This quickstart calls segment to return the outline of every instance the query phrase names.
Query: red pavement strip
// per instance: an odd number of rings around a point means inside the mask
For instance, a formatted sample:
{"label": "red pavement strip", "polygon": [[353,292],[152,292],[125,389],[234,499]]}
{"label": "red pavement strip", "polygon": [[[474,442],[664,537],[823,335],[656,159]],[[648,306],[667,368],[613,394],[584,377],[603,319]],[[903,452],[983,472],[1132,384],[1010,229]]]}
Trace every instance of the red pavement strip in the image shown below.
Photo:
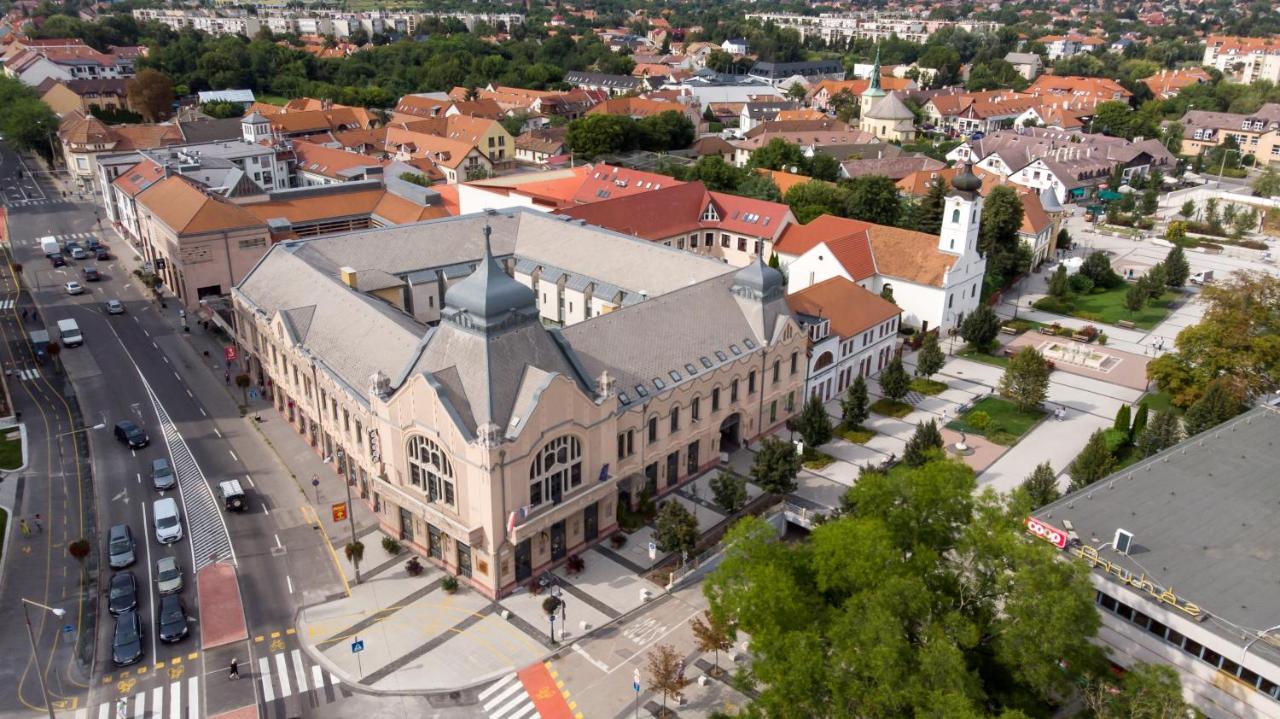
{"label": "red pavement strip", "polygon": [[532,700],[541,719],[573,719],[573,715],[561,691],[544,663],[540,662],[519,671],[518,676]]}
{"label": "red pavement strip", "polygon": [[234,642],[247,640],[248,636],[244,613],[234,566],[224,562],[219,562],[201,569],[197,574],[198,605],[201,611],[201,641],[203,651]]}
{"label": "red pavement strip", "polygon": [[211,715],[208,719],[258,719],[259,715],[258,710],[256,705],[251,705],[219,714]]}

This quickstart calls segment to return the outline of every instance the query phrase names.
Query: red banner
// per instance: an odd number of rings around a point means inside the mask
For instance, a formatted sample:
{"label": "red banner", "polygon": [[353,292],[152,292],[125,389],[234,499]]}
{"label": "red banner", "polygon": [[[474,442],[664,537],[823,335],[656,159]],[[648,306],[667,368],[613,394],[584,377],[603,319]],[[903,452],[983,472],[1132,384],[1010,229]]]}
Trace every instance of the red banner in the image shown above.
{"label": "red banner", "polygon": [[1029,533],[1036,536],[1060,549],[1065,549],[1068,540],[1066,532],[1056,528],[1029,515],[1025,521],[1026,528]]}
{"label": "red banner", "polygon": [[340,503],[335,503],[331,506],[333,521],[336,522],[341,522],[347,520],[347,506],[345,502],[338,502]]}

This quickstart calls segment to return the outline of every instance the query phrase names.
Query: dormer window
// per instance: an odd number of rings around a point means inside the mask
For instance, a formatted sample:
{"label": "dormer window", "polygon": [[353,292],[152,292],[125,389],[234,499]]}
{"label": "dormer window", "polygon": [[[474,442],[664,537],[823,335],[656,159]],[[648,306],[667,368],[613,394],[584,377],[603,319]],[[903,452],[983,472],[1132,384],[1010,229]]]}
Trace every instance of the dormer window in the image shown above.
{"label": "dormer window", "polygon": [[703,221],[708,221],[713,222],[719,220],[719,216],[713,204],[709,203],[702,214],[700,219]]}
{"label": "dormer window", "polygon": [[814,342],[818,342],[826,338],[830,332],[830,325],[829,320],[824,318],[819,320],[810,326],[809,331],[810,339]]}

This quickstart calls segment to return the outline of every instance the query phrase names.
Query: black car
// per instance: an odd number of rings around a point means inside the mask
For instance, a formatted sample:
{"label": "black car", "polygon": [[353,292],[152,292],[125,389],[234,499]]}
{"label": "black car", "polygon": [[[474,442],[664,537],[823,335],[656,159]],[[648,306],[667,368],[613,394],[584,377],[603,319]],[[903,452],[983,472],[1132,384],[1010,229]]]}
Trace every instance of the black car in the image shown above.
{"label": "black car", "polygon": [[101,275],[96,266],[88,265],[82,268],[83,278],[88,282],[93,282],[101,280]]}
{"label": "black car", "polygon": [[127,420],[116,423],[114,430],[116,439],[122,443],[133,449],[137,449],[145,447],[149,444],[149,438],[145,431],[129,420]]}
{"label": "black car", "polygon": [[112,643],[112,661],[117,666],[126,666],[137,662],[141,659],[143,652],[142,635],[142,627],[136,610],[130,610],[119,615],[116,620]]}
{"label": "black car", "polygon": [[48,256],[53,267],[62,267],[66,266],[66,261],[64,256],[60,253],[55,253]]}
{"label": "black car", "polygon": [[184,604],[179,596],[171,594],[163,597],[160,604],[158,621],[159,627],[159,638],[166,643],[170,643],[180,641],[188,635],[188,620]]}
{"label": "black car", "polygon": [[134,573],[130,571],[115,573],[111,578],[109,588],[109,612],[113,615],[119,615],[127,611],[136,610],[138,603],[137,582]]}
{"label": "black car", "polygon": [[109,252],[106,247],[101,246],[95,249],[95,254],[96,260],[103,261],[110,260],[111,256]]}

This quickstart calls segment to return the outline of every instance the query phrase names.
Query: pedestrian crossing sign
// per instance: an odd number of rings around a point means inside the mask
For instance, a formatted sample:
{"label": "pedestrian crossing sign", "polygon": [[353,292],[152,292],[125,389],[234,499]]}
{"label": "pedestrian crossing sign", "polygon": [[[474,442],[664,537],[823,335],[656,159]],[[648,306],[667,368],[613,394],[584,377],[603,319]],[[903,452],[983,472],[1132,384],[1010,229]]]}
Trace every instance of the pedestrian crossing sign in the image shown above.
{"label": "pedestrian crossing sign", "polygon": [[364,647],[364,641],[358,639],[351,642],[351,650],[353,654],[363,651]]}

